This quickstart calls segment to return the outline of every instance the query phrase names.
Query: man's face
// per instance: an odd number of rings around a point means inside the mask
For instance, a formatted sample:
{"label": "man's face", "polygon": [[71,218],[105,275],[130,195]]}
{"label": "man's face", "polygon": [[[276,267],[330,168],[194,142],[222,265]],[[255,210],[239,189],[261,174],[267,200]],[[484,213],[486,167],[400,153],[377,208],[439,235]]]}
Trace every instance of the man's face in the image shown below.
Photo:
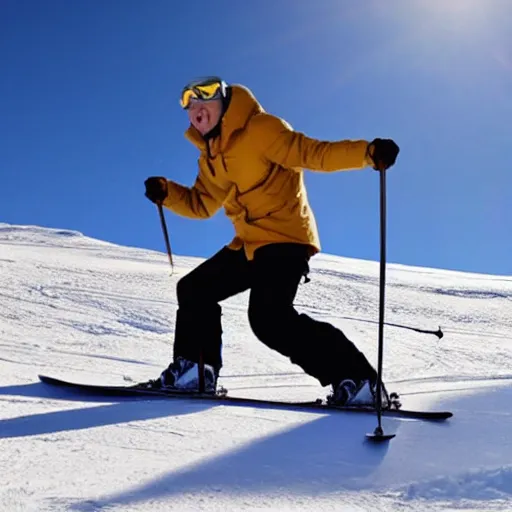
{"label": "man's face", "polygon": [[203,135],[207,134],[212,129],[216,126],[222,114],[222,99],[210,100],[212,101],[191,100],[190,106],[187,110],[189,119],[192,125]]}

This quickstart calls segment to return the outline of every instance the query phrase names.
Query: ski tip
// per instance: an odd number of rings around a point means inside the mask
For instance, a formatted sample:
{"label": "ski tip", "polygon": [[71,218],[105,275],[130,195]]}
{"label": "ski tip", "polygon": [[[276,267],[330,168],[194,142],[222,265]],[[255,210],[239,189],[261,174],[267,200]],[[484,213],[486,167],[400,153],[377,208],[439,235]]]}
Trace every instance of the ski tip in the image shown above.
{"label": "ski tip", "polygon": [[49,377],[51,376],[39,374],[38,376],[39,380],[44,381],[50,381],[59,380],[54,377]]}

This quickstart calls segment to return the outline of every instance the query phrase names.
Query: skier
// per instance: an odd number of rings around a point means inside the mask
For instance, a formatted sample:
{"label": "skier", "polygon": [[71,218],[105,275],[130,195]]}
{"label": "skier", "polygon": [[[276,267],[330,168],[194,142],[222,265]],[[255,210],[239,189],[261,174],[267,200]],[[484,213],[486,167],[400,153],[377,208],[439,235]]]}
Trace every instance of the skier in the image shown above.
{"label": "skier", "polygon": [[[393,140],[376,138],[370,143],[363,140],[319,141],[294,130],[286,121],[265,111],[248,88],[241,85],[229,85],[219,77],[210,77],[190,83],[183,88],[180,102],[191,123],[184,135],[200,150],[198,175],[192,188],[158,176],[145,180],[145,195],[149,200],[185,217],[203,219],[211,217],[222,207],[234,226],[235,236],[231,242],[178,281],[177,286],[178,309],[176,319],[173,360],[158,378],[140,385],[159,388],[198,389],[199,361],[203,357],[205,392],[215,392],[222,361],[221,301],[250,289],[248,319],[254,335],[270,348],[287,357],[324,386],[332,385],[331,401],[339,404],[374,403],[377,373],[364,355],[337,327],[297,312],[293,303],[301,278],[307,279],[310,258],[321,250],[315,218],[309,203],[303,177],[303,167],[319,172],[371,168],[384,171],[395,163],[399,149]],[[386,406],[387,394],[383,386],[382,406]]]}

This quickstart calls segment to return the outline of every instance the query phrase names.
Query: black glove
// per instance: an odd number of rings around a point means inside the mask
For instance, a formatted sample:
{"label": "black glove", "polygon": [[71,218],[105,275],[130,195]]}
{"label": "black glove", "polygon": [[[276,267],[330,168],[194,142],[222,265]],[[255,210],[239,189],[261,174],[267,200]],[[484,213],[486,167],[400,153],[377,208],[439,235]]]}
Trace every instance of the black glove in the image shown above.
{"label": "black glove", "polygon": [[146,189],[145,196],[150,200],[155,203],[160,203],[164,201],[168,194],[167,179],[163,177],[151,177],[145,180],[145,185]]}
{"label": "black glove", "polygon": [[374,163],[373,169],[378,170],[385,170],[392,166],[395,162],[399,152],[399,146],[391,139],[383,139],[377,138],[372,141],[368,147],[368,153]]}

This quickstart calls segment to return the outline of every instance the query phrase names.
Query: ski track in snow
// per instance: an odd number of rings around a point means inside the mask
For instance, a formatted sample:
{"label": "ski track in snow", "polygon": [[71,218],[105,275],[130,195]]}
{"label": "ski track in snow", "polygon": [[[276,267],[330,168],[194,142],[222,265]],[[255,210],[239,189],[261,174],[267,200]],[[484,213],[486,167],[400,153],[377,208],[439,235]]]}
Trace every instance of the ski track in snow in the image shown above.
{"label": "ski track in snow", "polygon": [[504,501],[509,500],[511,496],[512,480],[512,466],[505,466],[488,470],[480,469],[460,474],[455,477],[443,477],[434,479],[430,481],[414,484],[410,484],[404,494],[407,499],[412,500],[420,498],[441,500],[446,499],[475,500],[482,501],[493,500]]}
{"label": "ski track in snow", "polygon": [[[377,426],[375,416],[349,416],[181,401],[112,399],[85,396],[43,385],[37,381],[38,372],[85,382],[128,383],[154,377],[170,362],[176,309],[175,288],[177,280],[201,261],[197,258],[175,257],[177,269],[171,278],[166,254],[93,240],[75,231],[0,224],[0,511],[190,510],[345,510],[349,511],[512,510],[512,363],[512,278],[388,264],[387,274],[386,323],[435,330],[441,325],[443,339],[391,325],[385,327],[384,375],[389,388],[400,392],[407,407],[452,410],[456,416],[444,424],[384,418],[384,430],[396,432],[396,438],[382,446],[368,445],[363,436]],[[301,311],[339,326],[376,364],[378,327],[378,263],[321,254],[311,261],[311,282],[300,286],[295,306]],[[314,399],[329,392],[288,360],[258,342],[249,329],[246,312],[248,292],[223,302],[224,363],[221,381],[233,394],[299,400]]]}

